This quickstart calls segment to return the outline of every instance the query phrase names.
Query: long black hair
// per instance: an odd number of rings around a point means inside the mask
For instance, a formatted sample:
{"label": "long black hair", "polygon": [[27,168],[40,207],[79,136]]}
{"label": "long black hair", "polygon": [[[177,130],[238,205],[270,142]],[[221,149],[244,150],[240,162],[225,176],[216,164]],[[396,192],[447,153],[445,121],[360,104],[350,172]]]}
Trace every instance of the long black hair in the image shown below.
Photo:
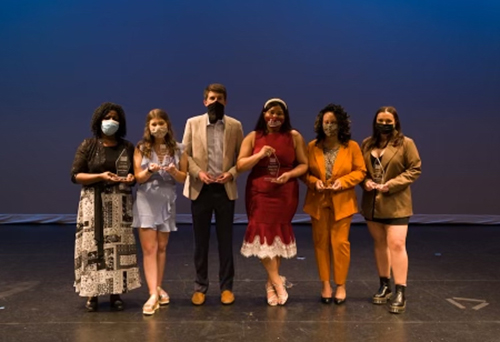
{"label": "long black hair", "polygon": [[262,109],[254,130],[257,132],[261,132],[264,135],[268,133],[267,124],[264,118],[264,114],[271,108],[276,106],[280,106],[284,113],[285,119],[280,128],[279,132],[283,133],[284,132],[289,132],[293,129],[291,125],[288,109],[282,102],[278,101],[272,101],[266,104]]}

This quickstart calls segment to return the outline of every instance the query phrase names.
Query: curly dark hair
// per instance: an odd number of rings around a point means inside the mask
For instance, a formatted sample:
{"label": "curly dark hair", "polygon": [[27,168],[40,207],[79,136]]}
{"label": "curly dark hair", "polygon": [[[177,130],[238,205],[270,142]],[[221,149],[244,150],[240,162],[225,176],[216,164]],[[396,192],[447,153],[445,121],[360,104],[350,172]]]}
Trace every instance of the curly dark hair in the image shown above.
{"label": "curly dark hair", "polygon": [[166,122],[168,129],[167,134],[164,138],[167,149],[167,153],[172,156],[173,156],[178,149],[173,130],[171,122],[168,115],[165,110],[159,109],[154,109],[149,112],[147,116],[142,140],[136,145],[142,153],[148,158],[151,158],[151,153],[155,139],[156,138],[150,134],[149,124],[152,119],[162,119]]}
{"label": "curly dark hair", "polygon": [[268,133],[267,128],[267,124],[264,118],[264,114],[271,108],[276,106],[280,106],[284,113],[285,119],[279,130],[280,133],[289,132],[293,130],[291,123],[288,109],[281,102],[277,101],[272,101],[262,108],[259,118],[257,122],[254,130],[261,133],[265,135]]}
{"label": "curly dark hair", "polygon": [[98,138],[102,136],[101,123],[105,116],[111,111],[116,111],[118,115],[119,121],[119,127],[117,131],[114,136],[117,138],[121,139],[125,137],[127,132],[126,125],[126,120],[125,113],[123,109],[120,105],[114,103],[108,102],[103,103],[94,111],[91,122],[91,130],[94,136],[94,137]]}
{"label": "curly dark hair", "polygon": [[342,106],[330,103],[321,110],[318,114],[316,118],[314,126],[314,130],[316,134],[316,145],[325,140],[326,136],[323,129],[323,118],[326,113],[333,113],[336,117],[338,128],[337,138],[342,145],[347,146],[350,139],[351,139],[350,122],[349,116]]}
{"label": "curly dark hair", "polygon": [[398,146],[402,144],[404,139],[404,135],[402,131],[401,125],[398,114],[396,108],[389,106],[383,106],[378,109],[375,114],[372,124],[372,136],[363,144],[362,149],[365,150],[370,150],[377,147],[381,148],[381,135],[376,128],[378,114],[386,112],[390,113],[394,116],[395,124],[395,128],[389,141],[393,146]]}

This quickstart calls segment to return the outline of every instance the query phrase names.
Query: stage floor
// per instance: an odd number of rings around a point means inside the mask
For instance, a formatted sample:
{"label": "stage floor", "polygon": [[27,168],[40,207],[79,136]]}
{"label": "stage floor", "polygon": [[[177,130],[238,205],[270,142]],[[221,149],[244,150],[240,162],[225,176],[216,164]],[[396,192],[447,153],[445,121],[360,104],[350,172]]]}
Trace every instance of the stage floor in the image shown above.
{"label": "stage floor", "polygon": [[347,285],[347,302],[340,306],[323,304],[319,301],[321,285],[318,279],[309,225],[294,226],[298,245],[298,258],[282,262],[282,273],[295,285],[289,290],[290,298],[285,307],[269,307],[265,302],[265,272],[257,259],[243,257],[238,253],[246,226],[236,224],[234,242],[236,275],[234,289],[236,301],[232,306],[221,306],[217,280],[218,264],[216,239],[213,233],[211,240],[210,271],[211,284],[205,305],[196,308],[190,302],[194,276],[192,234],[191,225],[180,225],[178,232],[171,234],[164,286],[171,296],[171,304],[150,317],[144,317],[140,310],[148,297],[146,285],[123,296],[127,309],[122,312],[110,312],[107,298],[100,298],[100,312],[87,313],[83,307],[85,300],[73,292],[73,259],[74,225],[0,225],[0,341],[82,341],[148,341],[259,341],[373,341],[396,342],[419,341],[500,341],[500,226],[409,226],[408,247],[410,266],[407,294],[407,313],[399,315],[390,314],[385,306],[371,305],[370,298],[379,285],[373,256],[371,239],[364,224],[351,227],[351,265]]}

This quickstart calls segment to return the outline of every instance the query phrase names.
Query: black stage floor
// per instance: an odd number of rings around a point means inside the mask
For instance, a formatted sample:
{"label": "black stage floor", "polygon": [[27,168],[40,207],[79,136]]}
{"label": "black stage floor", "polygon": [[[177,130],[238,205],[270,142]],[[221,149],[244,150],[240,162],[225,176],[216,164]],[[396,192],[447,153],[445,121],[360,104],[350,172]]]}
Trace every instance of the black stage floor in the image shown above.
{"label": "black stage floor", "polygon": [[211,241],[210,278],[212,282],[205,305],[195,308],[190,302],[194,276],[191,226],[183,225],[171,235],[165,279],[165,286],[171,297],[171,304],[150,317],[142,317],[141,308],[148,296],[146,285],[123,296],[127,306],[124,312],[110,312],[107,298],[102,298],[99,313],[87,313],[84,309],[84,299],[75,294],[72,286],[74,226],[28,225],[0,225],[0,341],[121,341],[260,341],[382,341],[395,342],[418,341],[500,341],[500,226],[410,226],[408,245],[410,264],[407,313],[400,315],[390,314],[385,306],[371,305],[370,298],[379,285],[372,253],[371,239],[364,225],[354,225],[351,230],[352,260],[347,286],[348,301],[342,306],[326,305],[319,302],[320,289],[311,241],[310,225],[299,225],[295,227],[299,253],[296,259],[282,261],[282,272],[295,286],[289,290],[290,298],[285,307],[268,307],[264,300],[265,272],[256,258],[246,259],[238,253],[245,226],[235,225],[235,243],[236,271],[235,288],[236,302],[230,306],[220,305],[217,278],[218,264],[215,235]]}

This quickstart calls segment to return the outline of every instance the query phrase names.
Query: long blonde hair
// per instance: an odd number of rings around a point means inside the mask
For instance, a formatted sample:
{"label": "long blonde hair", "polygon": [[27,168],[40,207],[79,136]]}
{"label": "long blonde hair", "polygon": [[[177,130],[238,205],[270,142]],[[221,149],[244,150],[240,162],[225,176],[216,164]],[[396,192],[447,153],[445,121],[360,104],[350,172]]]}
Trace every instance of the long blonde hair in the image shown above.
{"label": "long blonde hair", "polygon": [[167,133],[164,138],[167,149],[167,153],[172,156],[173,156],[178,149],[171,123],[167,113],[161,109],[153,109],[147,114],[143,137],[141,141],[137,145],[139,149],[147,158],[151,158],[151,153],[155,139],[156,138],[150,134],[149,124],[152,119],[162,119],[166,122],[168,129]]}

